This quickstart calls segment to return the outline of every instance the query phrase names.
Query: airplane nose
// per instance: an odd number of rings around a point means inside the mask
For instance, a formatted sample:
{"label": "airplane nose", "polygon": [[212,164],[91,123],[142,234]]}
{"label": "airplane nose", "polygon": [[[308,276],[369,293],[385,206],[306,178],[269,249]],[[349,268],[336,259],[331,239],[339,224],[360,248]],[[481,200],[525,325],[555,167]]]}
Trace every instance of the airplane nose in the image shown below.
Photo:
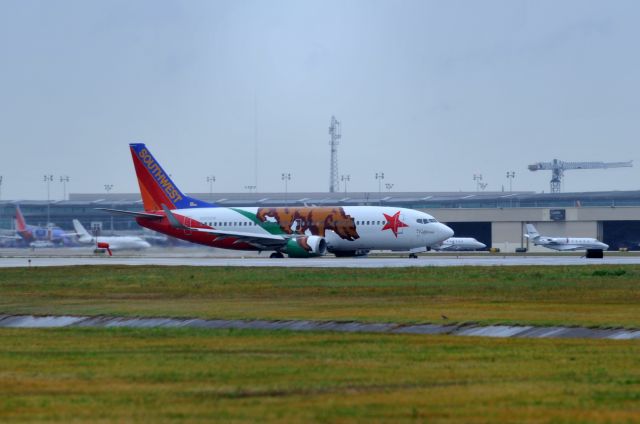
{"label": "airplane nose", "polygon": [[441,228],[440,234],[441,232],[443,239],[443,240],[447,239],[453,236],[454,235],[454,231],[449,227],[443,224],[440,224]]}

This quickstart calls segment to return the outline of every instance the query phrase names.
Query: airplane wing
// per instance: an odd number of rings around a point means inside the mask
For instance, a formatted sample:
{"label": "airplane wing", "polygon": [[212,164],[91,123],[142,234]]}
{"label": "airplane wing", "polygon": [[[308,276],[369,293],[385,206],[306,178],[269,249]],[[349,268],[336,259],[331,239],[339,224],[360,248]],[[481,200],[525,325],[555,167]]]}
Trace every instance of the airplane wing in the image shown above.
{"label": "airplane wing", "polygon": [[108,212],[114,214],[119,214],[150,219],[161,219],[165,217],[162,215],[144,212],[138,212],[121,210],[106,208],[95,208],[96,210],[100,210]]}
{"label": "airplane wing", "polygon": [[9,239],[19,240],[23,238],[17,235],[10,236],[4,235],[0,235],[0,238]]}
{"label": "airplane wing", "polygon": [[284,246],[287,242],[288,238],[279,235],[263,234],[258,234],[233,231],[224,231],[213,229],[190,227],[184,226],[164,204],[162,206],[170,223],[174,228],[209,234],[216,236],[216,240],[219,241],[229,238],[235,239],[234,244],[243,243],[249,244],[257,248],[266,250],[279,248]]}

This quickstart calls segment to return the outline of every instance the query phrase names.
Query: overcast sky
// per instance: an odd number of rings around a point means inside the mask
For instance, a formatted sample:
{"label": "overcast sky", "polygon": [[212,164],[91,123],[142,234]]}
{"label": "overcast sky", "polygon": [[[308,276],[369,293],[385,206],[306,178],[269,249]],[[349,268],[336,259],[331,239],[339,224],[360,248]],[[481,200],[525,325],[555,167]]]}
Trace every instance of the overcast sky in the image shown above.
{"label": "overcast sky", "polygon": [[333,114],[343,122],[338,171],[351,176],[349,191],[378,191],[374,174],[382,170],[395,191],[475,191],[474,174],[482,174],[489,191],[509,187],[504,173],[515,170],[514,190],[549,191],[550,172],[528,172],[527,164],[559,158],[567,161],[636,160],[636,168],[567,172],[564,191],[640,190],[640,1],[596,1],[448,1],[171,1],[161,0],[57,1],[0,0],[0,170],[3,199],[46,199],[45,173],[54,175],[51,199],[62,198],[61,174],[70,176],[69,192],[101,192],[105,184],[114,184],[114,191],[133,192],[138,190],[127,144],[143,141],[184,192],[208,192],[207,175],[216,175],[216,192],[237,192],[254,183],[254,154],[257,141],[257,191],[283,191],[281,172],[292,173],[289,191],[328,191],[330,157],[327,128]]}

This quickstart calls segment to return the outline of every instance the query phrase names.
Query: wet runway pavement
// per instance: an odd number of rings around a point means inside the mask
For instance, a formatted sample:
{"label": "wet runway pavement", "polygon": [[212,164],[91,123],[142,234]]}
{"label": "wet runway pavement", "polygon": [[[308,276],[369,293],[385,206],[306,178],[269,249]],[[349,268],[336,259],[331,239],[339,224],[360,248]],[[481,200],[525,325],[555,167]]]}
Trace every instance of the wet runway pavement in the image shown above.
{"label": "wet runway pavement", "polygon": [[546,327],[497,325],[483,326],[472,324],[459,325],[374,323],[325,321],[295,320],[280,321],[260,320],[231,320],[184,318],[137,318],[97,316],[43,316],[21,315],[0,315],[0,328],[40,328],[85,327],[110,328],[116,327],[135,328],[178,328],[239,329],[305,331],[322,331],[356,333],[414,334],[425,335],[449,335],[491,337],[504,338],[508,337],[527,338],[590,338],[622,340],[627,339],[640,339],[640,330],[614,328],[606,329],[579,327]]}
{"label": "wet runway pavement", "polygon": [[0,268],[35,266],[39,267],[58,266],[102,265],[161,266],[264,267],[327,268],[362,268],[452,266],[479,266],[566,265],[572,266],[605,264],[612,265],[640,264],[640,256],[609,256],[602,259],[588,259],[576,256],[536,256],[532,255],[522,256],[475,255],[461,256],[421,256],[417,259],[394,257],[374,257],[342,258],[328,257],[304,259],[285,258],[281,259],[271,259],[267,257],[190,257],[186,255],[178,256],[122,256],[104,257],[82,256],[73,257],[57,256],[53,257],[39,256],[24,256],[0,257]]}

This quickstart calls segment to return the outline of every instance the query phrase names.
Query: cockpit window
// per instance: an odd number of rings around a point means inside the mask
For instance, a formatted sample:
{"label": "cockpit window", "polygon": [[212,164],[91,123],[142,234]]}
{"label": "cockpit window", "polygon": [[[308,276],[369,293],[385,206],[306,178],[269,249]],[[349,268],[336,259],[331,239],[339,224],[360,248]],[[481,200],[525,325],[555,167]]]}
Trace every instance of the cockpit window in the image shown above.
{"label": "cockpit window", "polygon": [[428,222],[432,222],[434,223],[439,222],[435,219],[431,218],[432,219],[428,219]]}

